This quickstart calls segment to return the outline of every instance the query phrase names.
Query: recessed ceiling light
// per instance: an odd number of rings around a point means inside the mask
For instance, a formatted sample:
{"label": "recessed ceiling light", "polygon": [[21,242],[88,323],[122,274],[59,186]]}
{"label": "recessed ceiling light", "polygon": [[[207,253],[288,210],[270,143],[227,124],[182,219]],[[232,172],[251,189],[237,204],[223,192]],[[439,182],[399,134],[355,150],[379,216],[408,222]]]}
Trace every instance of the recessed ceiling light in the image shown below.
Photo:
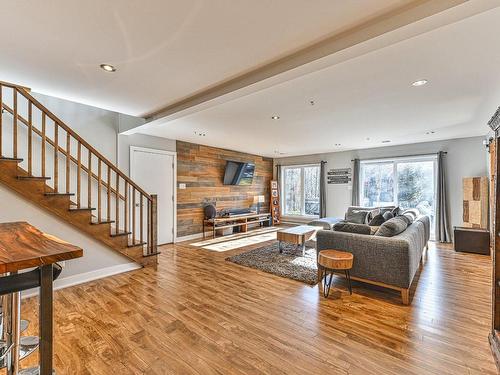
{"label": "recessed ceiling light", "polygon": [[370,138],[368,137],[367,136],[366,141],[370,141]]}
{"label": "recessed ceiling light", "polygon": [[341,146],[341,144],[339,143],[335,143],[336,148],[337,147]]}
{"label": "recessed ceiling light", "polygon": [[420,79],[422,80],[418,80],[412,83],[412,86],[416,87],[426,85],[428,82],[428,80],[424,79]]}
{"label": "recessed ceiling light", "polygon": [[194,134],[201,137],[205,137],[206,136],[206,132],[194,131]]}
{"label": "recessed ceiling light", "polygon": [[102,69],[107,72],[115,72],[116,70],[117,69],[113,66],[108,64],[100,64],[101,69]]}
{"label": "recessed ceiling light", "polygon": [[388,140],[383,140],[382,143],[389,143],[392,141]]}
{"label": "recessed ceiling light", "polygon": [[280,119],[280,117],[276,115],[275,115],[271,117],[271,119],[276,120]]}

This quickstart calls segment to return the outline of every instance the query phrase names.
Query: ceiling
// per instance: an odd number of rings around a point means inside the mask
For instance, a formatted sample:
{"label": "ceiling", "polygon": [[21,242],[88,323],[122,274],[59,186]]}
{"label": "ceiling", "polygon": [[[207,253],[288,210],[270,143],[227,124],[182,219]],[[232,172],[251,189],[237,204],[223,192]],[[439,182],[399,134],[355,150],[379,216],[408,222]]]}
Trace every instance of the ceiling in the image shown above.
{"label": "ceiling", "polygon": [[[500,31],[500,7],[487,11],[360,55],[312,72],[185,116],[143,127],[141,133],[200,143],[273,157],[327,152],[485,135],[488,130],[486,123],[500,103],[500,50],[498,46]],[[410,83],[425,78],[430,82],[425,86],[413,87]],[[278,115],[280,120],[271,120],[273,115]]]}
{"label": "ceiling", "polygon": [[[0,38],[0,80],[11,82],[30,87],[33,91],[136,116],[145,116],[180,100],[305,47],[321,39],[352,27],[367,20],[407,4],[411,0],[316,0],[312,3],[304,0],[276,0],[270,1],[226,0],[149,0],[145,2],[130,0],[103,1],[99,0],[74,1],[58,0],[32,1],[5,1],[1,3],[3,17],[0,26],[0,35],[9,36]],[[113,64],[117,69],[116,73],[106,73],[98,68],[101,63]]]}

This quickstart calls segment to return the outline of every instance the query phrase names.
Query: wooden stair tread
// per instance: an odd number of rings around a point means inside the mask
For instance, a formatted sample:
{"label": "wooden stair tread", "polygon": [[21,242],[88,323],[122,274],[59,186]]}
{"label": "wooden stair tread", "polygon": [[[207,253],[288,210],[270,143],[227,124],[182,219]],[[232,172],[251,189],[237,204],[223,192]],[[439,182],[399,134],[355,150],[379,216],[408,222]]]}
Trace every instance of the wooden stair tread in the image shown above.
{"label": "wooden stair tread", "polygon": [[131,232],[120,231],[116,232],[113,232],[109,235],[112,237],[127,236],[133,233]]}
{"label": "wooden stair tread", "polygon": [[73,196],[76,194],[72,193],[67,193],[51,192],[48,192],[44,193],[44,195],[49,197],[66,196]]}
{"label": "wooden stair tread", "polygon": [[52,179],[50,177],[36,176],[22,176],[18,175],[17,178],[17,179],[24,180],[48,180]]}
{"label": "wooden stair tread", "polygon": [[94,225],[111,224],[115,222],[114,220],[103,220],[99,221],[95,220],[93,221],[89,224]]}
{"label": "wooden stair tread", "polygon": [[146,242],[136,242],[134,243],[133,244],[131,243],[126,246],[130,248],[132,247],[143,246],[147,244]]}
{"label": "wooden stair tread", "polygon": [[0,157],[0,161],[12,162],[16,162],[19,163],[23,161],[25,159],[18,158],[2,157]]}
{"label": "wooden stair tread", "polygon": [[91,211],[96,210],[96,208],[80,207],[81,208],[75,207],[76,208],[71,208],[67,210],[71,212],[74,211]]}

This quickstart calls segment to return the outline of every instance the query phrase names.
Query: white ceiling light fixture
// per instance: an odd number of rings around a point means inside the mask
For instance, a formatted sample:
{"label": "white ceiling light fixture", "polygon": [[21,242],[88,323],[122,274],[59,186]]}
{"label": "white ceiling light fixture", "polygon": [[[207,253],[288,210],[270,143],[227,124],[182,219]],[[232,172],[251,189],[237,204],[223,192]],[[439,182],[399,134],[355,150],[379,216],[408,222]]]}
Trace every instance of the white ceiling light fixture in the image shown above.
{"label": "white ceiling light fixture", "polygon": [[279,120],[280,118],[280,116],[275,115],[270,118],[273,120]]}
{"label": "white ceiling light fixture", "polygon": [[426,85],[428,82],[428,80],[426,79],[422,79],[420,80],[414,81],[412,84],[412,86],[417,87]]}
{"label": "white ceiling light fixture", "polygon": [[201,137],[205,137],[206,136],[206,132],[194,131],[194,134]]}
{"label": "white ceiling light fixture", "polygon": [[100,64],[100,68],[107,72],[115,72],[116,70],[117,69],[113,66],[109,64]]}

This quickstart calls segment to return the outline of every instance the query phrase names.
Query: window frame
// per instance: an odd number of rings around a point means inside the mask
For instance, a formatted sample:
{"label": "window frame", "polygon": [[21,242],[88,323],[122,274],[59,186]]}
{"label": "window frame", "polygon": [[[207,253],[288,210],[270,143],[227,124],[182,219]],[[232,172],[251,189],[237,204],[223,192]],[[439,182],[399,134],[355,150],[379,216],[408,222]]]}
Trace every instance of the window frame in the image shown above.
{"label": "window frame", "polygon": [[388,163],[392,163],[393,171],[393,178],[394,182],[393,193],[394,201],[392,205],[399,206],[398,195],[399,197],[399,187],[397,182],[398,176],[397,168],[399,163],[420,162],[424,162],[433,161],[433,174],[434,214],[434,218],[436,213],[437,183],[438,174],[437,167],[437,160],[438,162],[437,154],[431,154],[428,155],[400,157],[376,159],[360,160],[359,179],[360,188],[359,191],[359,201],[362,205],[364,194],[363,166],[371,164]]}
{"label": "window frame", "polygon": [[[280,198],[282,210],[282,217],[285,218],[310,219],[319,218],[319,215],[307,215],[305,212],[305,196],[306,192],[304,187],[305,185],[305,177],[304,168],[311,167],[317,167],[321,172],[321,167],[320,163],[311,163],[309,164],[287,165],[283,165],[281,169],[280,184],[280,190],[282,193]],[[300,181],[302,194],[301,199],[301,214],[290,214],[286,212],[286,201],[285,203],[286,196],[285,177],[286,169],[295,169],[297,168],[301,168],[300,177]],[[318,185],[320,184],[321,178],[318,179]]]}

